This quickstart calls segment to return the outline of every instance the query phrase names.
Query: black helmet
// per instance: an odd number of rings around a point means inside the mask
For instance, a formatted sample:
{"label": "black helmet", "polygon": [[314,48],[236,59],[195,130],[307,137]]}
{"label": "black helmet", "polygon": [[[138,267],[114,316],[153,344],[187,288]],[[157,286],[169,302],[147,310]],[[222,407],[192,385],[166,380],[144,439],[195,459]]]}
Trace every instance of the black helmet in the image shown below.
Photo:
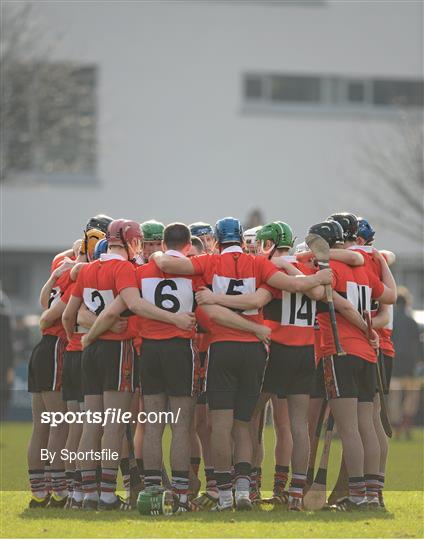
{"label": "black helmet", "polygon": [[343,243],[344,239],[343,230],[341,226],[337,221],[328,220],[323,222],[316,224],[310,227],[308,233],[311,234],[311,233],[316,234],[322,237],[329,244],[330,248],[334,247],[336,243]]}
{"label": "black helmet", "polygon": [[102,214],[99,214],[89,219],[87,223],[85,228],[85,232],[89,231],[91,229],[97,229],[105,233],[106,235],[108,228],[109,224],[114,220],[110,217]]}
{"label": "black helmet", "polygon": [[339,213],[335,213],[328,217],[327,220],[333,220],[339,223],[343,230],[344,236],[344,240],[351,241],[356,240],[357,238],[359,224],[358,223],[358,218],[353,214],[345,212],[341,212]]}

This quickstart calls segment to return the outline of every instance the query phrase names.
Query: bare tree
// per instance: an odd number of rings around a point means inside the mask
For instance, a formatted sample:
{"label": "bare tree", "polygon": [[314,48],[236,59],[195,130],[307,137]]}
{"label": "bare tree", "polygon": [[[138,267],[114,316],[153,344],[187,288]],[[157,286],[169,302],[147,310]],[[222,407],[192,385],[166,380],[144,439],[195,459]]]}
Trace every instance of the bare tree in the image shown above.
{"label": "bare tree", "polygon": [[51,34],[36,5],[29,3],[1,2],[1,28],[2,32],[0,62],[1,86],[1,105],[0,120],[2,127],[1,166],[0,179],[14,181],[17,173],[28,181],[32,175],[38,176],[37,181],[44,175],[57,174],[89,173],[95,169],[96,106],[94,89],[96,73],[92,66],[76,66],[68,62],[50,62],[52,52],[58,43]]}
{"label": "bare tree", "polygon": [[358,158],[363,171],[367,172],[367,182],[361,187],[364,193],[374,204],[375,220],[383,226],[396,231],[411,240],[421,243],[423,239],[424,197],[424,173],[423,150],[424,132],[422,111],[399,109],[397,121],[393,125],[387,137],[375,139],[368,135],[366,143],[362,144]]}

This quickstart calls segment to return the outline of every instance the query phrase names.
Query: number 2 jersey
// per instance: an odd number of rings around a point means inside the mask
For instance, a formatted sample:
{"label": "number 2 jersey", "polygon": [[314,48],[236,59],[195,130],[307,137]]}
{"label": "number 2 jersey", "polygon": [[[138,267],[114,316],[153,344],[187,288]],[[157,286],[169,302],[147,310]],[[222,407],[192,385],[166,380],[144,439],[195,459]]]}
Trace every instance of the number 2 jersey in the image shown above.
{"label": "number 2 jersey", "polygon": [[[159,308],[174,313],[184,313],[193,312],[195,299],[194,293],[204,282],[200,278],[186,275],[167,274],[161,271],[154,261],[152,261],[136,268],[137,285],[141,292],[142,298]],[[195,330],[186,331],[168,323],[147,318],[140,317],[138,326],[142,338],[159,340],[177,337],[193,339],[195,335]],[[177,257],[184,257],[179,251],[169,250],[164,254]]]}
{"label": "number 2 jersey", "polygon": [[[265,323],[271,330],[271,340],[278,343],[290,346],[297,346],[314,345],[314,324],[316,313],[316,302],[303,293],[292,293],[275,289],[267,286],[265,288],[271,292],[273,298],[263,309]],[[284,257],[285,260],[291,263],[305,275],[315,273],[314,270],[303,264],[298,262],[294,256],[289,255]]]}
{"label": "number 2 jersey", "polygon": [[[123,290],[130,287],[138,288],[133,264],[119,255],[107,253],[102,255],[100,259],[83,266],[80,271],[71,296],[82,298],[84,303],[89,310],[97,316],[108,306],[112,303],[116,296]],[[135,315],[128,318],[128,324],[125,331],[119,334],[109,331],[102,334],[98,339],[107,340],[127,340],[135,338],[138,332],[136,319]]]}
{"label": "number 2 jersey", "polygon": [[[365,310],[370,310],[371,304],[371,299],[380,297],[384,290],[384,285],[374,273],[368,273],[364,267],[351,267],[341,262],[330,260],[330,266],[333,271],[333,289],[350,302],[358,311],[362,315]],[[348,354],[356,356],[370,362],[376,362],[377,358],[375,352],[364,333],[336,311],[336,318],[340,342],[344,351]],[[320,356],[330,356],[336,354],[327,303],[317,302],[317,315],[320,332]]]}
{"label": "number 2 jersey", "polygon": [[[208,254],[192,257],[191,261],[196,275],[201,275],[206,283],[214,293],[221,294],[236,295],[253,293],[279,270],[265,257],[256,257],[243,253],[241,247],[235,245],[224,249],[220,254]],[[255,335],[220,325],[211,320],[207,330],[211,333],[210,343],[228,341],[255,342],[259,341]],[[263,324],[262,310],[248,310],[239,313],[244,317],[258,324]]]}
{"label": "number 2 jersey", "polygon": [[[54,306],[63,296],[69,288],[72,283],[73,283],[70,277],[70,269],[68,269],[57,279],[50,292],[48,304],[48,308]],[[42,335],[52,335],[67,340],[66,333],[63,327],[61,319],[59,318],[48,328],[42,331]],[[51,270],[52,272],[63,263],[63,257],[59,257],[52,261]]]}

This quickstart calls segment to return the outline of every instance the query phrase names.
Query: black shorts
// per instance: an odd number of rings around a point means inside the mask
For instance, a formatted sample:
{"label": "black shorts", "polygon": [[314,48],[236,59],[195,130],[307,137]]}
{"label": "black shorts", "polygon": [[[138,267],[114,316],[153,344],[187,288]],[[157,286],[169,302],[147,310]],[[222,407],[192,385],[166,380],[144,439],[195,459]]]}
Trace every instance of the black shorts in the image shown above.
{"label": "black shorts", "polygon": [[34,348],[29,361],[28,374],[28,392],[33,393],[37,393],[47,391],[60,391],[62,386],[63,357],[67,344],[65,339],[50,335],[43,335],[40,341]]}
{"label": "black shorts", "polygon": [[367,361],[359,357],[352,355],[338,356],[337,355],[322,358],[316,371],[315,389],[313,393],[313,397],[322,397],[327,399],[344,398],[358,398],[358,402],[372,402],[376,392],[376,364]]}
{"label": "black shorts", "polygon": [[211,345],[209,351],[209,361],[207,375],[207,397],[209,408],[213,410],[233,410],[235,419],[250,422],[261,390],[267,358],[267,352],[263,343],[253,342],[218,342]]}
{"label": "black shorts", "polygon": [[141,347],[140,376],[141,391],[143,395],[152,395],[164,393],[168,396],[178,397],[190,397],[193,393],[194,369],[194,352],[191,339],[176,337],[174,338],[161,340],[143,339]]}
{"label": "black shorts", "polygon": [[388,395],[389,394],[391,378],[392,378],[393,364],[393,357],[383,354],[382,356],[383,358],[385,375],[387,386],[385,390],[384,394]]}
{"label": "black shorts", "polygon": [[65,351],[64,356],[62,378],[62,397],[64,401],[74,401],[83,402],[84,400],[82,390],[81,361],[82,351]]}
{"label": "black shorts", "polygon": [[305,394],[310,395],[314,388],[315,380],[315,369],[314,346],[288,346],[275,342],[271,342],[269,360],[266,368],[262,390],[265,393],[277,394],[277,396],[282,398],[288,395]]}
{"label": "black shorts", "polygon": [[201,388],[201,392],[197,399],[197,404],[202,405],[207,405],[207,395],[205,385],[205,378],[207,366],[208,352],[204,351],[205,352],[199,352],[200,366],[200,372],[199,377],[200,379],[199,384]]}
{"label": "black shorts", "polygon": [[82,390],[84,395],[100,395],[107,391],[111,391],[134,392],[136,379],[138,374],[137,365],[137,357],[131,340],[118,341],[112,340],[98,340],[85,349],[82,354],[81,366],[82,374]]}

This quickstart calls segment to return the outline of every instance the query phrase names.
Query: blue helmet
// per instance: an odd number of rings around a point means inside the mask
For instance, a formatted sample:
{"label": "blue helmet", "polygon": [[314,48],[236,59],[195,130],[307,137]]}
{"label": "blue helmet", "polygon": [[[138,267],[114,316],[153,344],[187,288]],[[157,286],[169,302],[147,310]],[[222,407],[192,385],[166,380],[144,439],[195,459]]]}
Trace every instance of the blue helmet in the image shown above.
{"label": "blue helmet", "polygon": [[100,258],[101,254],[106,253],[108,248],[108,243],[106,239],[103,239],[98,241],[95,247],[93,254],[93,260],[96,260]]}
{"label": "blue helmet", "polygon": [[210,224],[202,222],[196,222],[189,225],[190,232],[192,236],[202,236],[209,235],[214,236],[214,232],[212,227]]}
{"label": "blue helmet", "polygon": [[373,241],[375,235],[375,231],[371,226],[367,220],[361,217],[358,217],[358,236],[362,238],[367,244]]}
{"label": "blue helmet", "polygon": [[227,217],[217,221],[215,227],[215,235],[216,239],[219,244],[234,242],[243,243],[243,230],[240,222],[238,219],[231,217]]}

